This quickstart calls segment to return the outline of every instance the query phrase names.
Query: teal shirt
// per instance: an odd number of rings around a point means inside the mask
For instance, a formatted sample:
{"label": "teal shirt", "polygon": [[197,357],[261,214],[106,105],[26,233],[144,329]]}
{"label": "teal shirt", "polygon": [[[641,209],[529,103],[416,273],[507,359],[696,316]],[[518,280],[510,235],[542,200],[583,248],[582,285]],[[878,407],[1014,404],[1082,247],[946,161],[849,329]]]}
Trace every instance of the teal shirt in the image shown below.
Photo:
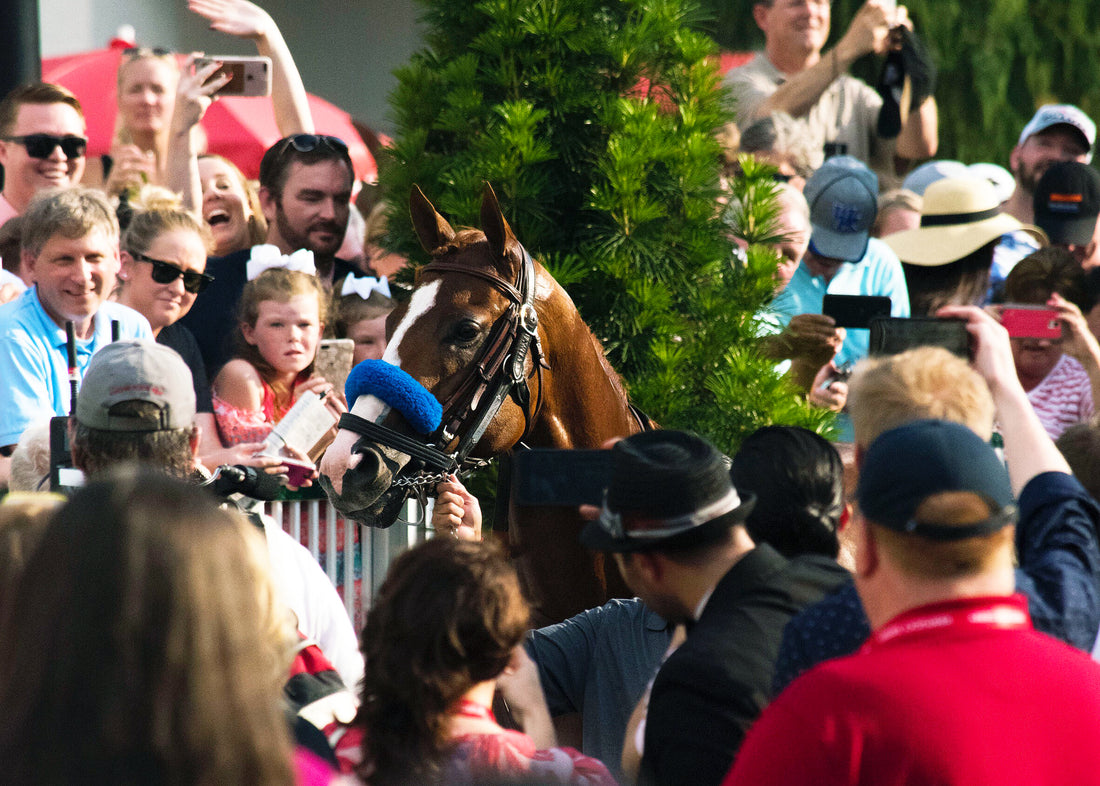
{"label": "teal shirt", "polygon": [[[803,260],[799,265],[787,286],[774,300],[770,309],[785,327],[796,314],[821,314],[824,294],[889,296],[892,302],[891,315],[895,317],[910,317],[909,298],[903,270],[898,257],[886,244],[875,238],[871,238],[863,258],[857,262],[844,262],[827,285],[823,276],[812,276]],[[849,368],[868,354],[869,330],[848,328],[843,346],[834,361],[838,368]]]}

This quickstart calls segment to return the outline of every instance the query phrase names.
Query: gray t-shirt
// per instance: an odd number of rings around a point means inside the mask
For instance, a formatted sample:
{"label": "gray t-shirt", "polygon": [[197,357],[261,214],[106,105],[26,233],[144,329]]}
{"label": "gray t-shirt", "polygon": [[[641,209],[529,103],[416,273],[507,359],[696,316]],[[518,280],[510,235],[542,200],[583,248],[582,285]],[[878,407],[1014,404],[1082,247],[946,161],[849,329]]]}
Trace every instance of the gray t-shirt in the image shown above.
{"label": "gray t-shirt", "polygon": [[[794,120],[803,129],[813,154],[810,164],[817,168],[824,160],[824,145],[830,141],[847,144],[847,154],[863,161],[880,175],[880,189],[884,189],[895,180],[893,173],[894,140],[883,140],[877,136],[876,127],[882,101],[878,93],[860,80],[843,73],[825,90],[820,98],[805,115]],[[762,51],[747,63],[728,72],[723,79],[737,101],[736,108],[739,128],[744,129],[754,121],[753,112],[787,80],[787,76],[778,70]]]}

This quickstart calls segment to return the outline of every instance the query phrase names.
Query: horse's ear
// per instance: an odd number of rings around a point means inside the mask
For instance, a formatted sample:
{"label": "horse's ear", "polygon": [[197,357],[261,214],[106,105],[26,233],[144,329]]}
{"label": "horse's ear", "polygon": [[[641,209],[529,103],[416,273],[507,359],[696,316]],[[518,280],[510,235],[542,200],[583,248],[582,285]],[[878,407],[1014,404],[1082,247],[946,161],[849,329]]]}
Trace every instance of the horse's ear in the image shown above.
{"label": "horse's ear", "polygon": [[515,237],[501,210],[496,196],[490,184],[486,182],[483,191],[483,196],[481,208],[481,228],[487,239],[494,262],[499,262],[504,260],[509,241],[515,241]]}
{"label": "horse's ear", "polygon": [[455,232],[448,222],[440,215],[418,186],[414,184],[410,197],[410,211],[413,225],[423,248],[430,253],[454,238]]}

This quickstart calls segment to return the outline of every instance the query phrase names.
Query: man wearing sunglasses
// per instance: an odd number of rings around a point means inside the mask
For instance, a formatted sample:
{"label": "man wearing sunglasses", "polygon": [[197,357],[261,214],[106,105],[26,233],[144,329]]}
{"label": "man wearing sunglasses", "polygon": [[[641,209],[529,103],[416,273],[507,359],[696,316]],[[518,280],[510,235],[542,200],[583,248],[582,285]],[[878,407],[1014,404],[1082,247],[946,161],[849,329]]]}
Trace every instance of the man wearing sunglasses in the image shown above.
{"label": "man wearing sunglasses", "polygon": [[[261,206],[268,225],[266,243],[277,247],[284,256],[304,248],[312,252],[317,275],[327,287],[349,274],[361,275],[349,262],[335,257],[347,230],[354,174],[347,145],[337,137],[313,134],[297,134],[280,140],[266,151],[261,162],[259,176]],[[220,257],[209,258],[206,269],[215,281],[197,298],[192,309],[181,321],[194,335],[202,352],[207,371],[211,379],[231,356],[231,342],[226,339],[234,333],[238,300],[246,282],[246,267],[254,249],[248,248]]]}
{"label": "man wearing sunglasses", "polygon": [[[76,366],[72,372],[79,381],[93,354],[112,341],[113,323],[118,323],[118,338],[153,338],[147,318],[132,309],[106,300],[114,288],[119,267],[119,228],[113,209],[100,192],[78,186],[44,192],[32,200],[23,215],[22,264],[35,284],[15,300],[0,307],[0,455],[9,453],[27,426],[70,413],[70,376],[66,348],[66,324],[73,324]],[[0,487],[7,479],[0,477]]]}
{"label": "man wearing sunglasses", "polygon": [[34,195],[45,188],[70,186],[79,182],[84,170],[87,142],[83,112],[78,99],[63,87],[46,83],[35,83],[16,88],[0,102],[0,163],[4,171],[4,186],[0,198],[0,226],[11,218],[24,212]]}

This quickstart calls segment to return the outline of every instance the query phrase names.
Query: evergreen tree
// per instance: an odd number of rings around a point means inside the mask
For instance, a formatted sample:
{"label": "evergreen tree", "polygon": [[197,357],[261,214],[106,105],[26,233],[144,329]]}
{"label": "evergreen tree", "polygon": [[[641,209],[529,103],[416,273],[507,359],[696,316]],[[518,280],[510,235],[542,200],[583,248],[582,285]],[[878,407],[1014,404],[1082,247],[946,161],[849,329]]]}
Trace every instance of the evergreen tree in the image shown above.
{"label": "evergreen tree", "polygon": [[[793,423],[825,431],[831,422],[829,414],[812,411],[757,351],[755,314],[771,296],[776,257],[770,249],[751,248],[747,263],[736,265],[728,229],[718,214],[718,146],[713,132],[731,116],[712,57],[715,44],[699,30],[703,18],[693,0],[426,0],[426,47],[397,73],[399,84],[391,100],[397,132],[389,159],[383,162],[381,182],[390,202],[389,245],[415,261],[426,261],[411,228],[406,197],[416,182],[453,225],[475,225],[483,180],[491,182],[518,237],[568,291],[626,381],[633,400],[663,426],[699,430],[730,452],[749,431],[767,422]],[[768,237],[770,170],[752,166],[742,189],[749,219],[741,232],[756,242]]]}

